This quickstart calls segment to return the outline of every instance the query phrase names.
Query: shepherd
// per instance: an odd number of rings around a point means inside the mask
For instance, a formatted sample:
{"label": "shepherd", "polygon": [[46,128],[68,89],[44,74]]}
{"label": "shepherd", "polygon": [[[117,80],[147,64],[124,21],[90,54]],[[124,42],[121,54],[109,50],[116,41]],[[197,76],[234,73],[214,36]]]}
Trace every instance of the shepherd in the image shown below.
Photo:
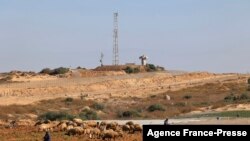
{"label": "shepherd", "polygon": [[168,118],[166,118],[164,122],[164,125],[170,125],[168,122]]}
{"label": "shepherd", "polygon": [[51,141],[50,138],[49,132],[47,130],[46,133],[44,137],[44,141]]}

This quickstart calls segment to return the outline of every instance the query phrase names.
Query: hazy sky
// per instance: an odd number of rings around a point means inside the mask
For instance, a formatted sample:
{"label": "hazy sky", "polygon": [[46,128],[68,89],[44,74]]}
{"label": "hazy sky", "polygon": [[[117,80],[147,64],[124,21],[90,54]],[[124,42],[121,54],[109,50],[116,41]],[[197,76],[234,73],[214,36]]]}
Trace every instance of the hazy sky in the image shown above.
{"label": "hazy sky", "polygon": [[139,63],[139,55],[146,54],[149,58],[149,63],[156,64],[172,70],[204,71],[205,70],[213,72],[250,72],[250,0],[0,0],[0,71],[21,70],[29,70],[38,71],[46,67],[53,68],[63,66],[73,68],[79,66],[91,68],[100,65],[99,60],[101,50],[104,54],[104,64],[112,64],[112,46],[113,12],[119,11],[119,39],[120,63],[132,62]]}

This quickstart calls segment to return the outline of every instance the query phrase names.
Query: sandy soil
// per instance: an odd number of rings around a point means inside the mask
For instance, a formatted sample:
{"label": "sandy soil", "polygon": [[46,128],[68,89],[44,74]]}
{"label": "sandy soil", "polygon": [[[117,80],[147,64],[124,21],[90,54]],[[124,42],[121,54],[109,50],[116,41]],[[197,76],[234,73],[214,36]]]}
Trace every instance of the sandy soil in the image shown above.
{"label": "sandy soil", "polygon": [[46,99],[52,99],[62,97],[84,97],[88,99],[99,99],[128,97],[132,96],[141,97],[146,97],[150,95],[171,90],[172,91],[179,90],[184,88],[197,86],[206,84],[207,83],[221,82],[222,83],[229,81],[247,81],[241,78],[238,74],[216,74],[203,72],[197,73],[188,73],[175,75],[168,73],[165,72],[161,73],[144,73],[127,75],[125,74],[120,74],[113,76],[86,77],[68,78],[59,78],[44,76],[44,78],[41,76],[36,76],[29,78],[25,80],[19,77],[18,79],[22,80],[22,82],[15,82],[4,84],[0,84],[0,105],[19,104],[29,104],[38,101]]}

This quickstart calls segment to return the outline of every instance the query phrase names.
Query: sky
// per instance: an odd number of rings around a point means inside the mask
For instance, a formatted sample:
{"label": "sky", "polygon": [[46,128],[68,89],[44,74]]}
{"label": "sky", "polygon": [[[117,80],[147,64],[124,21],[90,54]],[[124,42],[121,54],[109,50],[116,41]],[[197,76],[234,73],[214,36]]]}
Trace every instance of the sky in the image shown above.
{"label": "sky", "polygon": [[139,56],[144,54],[148,56],[148,63],[156,64],[170,70],[203,71],[216,72],[220,73],[225,72],[236,72],[245,73],[250,72],[250,0],[132,0],[0,0],[0,71],[3,72],[14,70],[31,71],[39,71],[44,68],[68,67],[73,68],[79,66],[89,68],[94,68],[100,65],[99,59],[102,51],[104,55],[104,65],[112,64],[113,32],[113,13],[118,11],[119,31],[119,48],[120,64],[129,63],[140,63]]}

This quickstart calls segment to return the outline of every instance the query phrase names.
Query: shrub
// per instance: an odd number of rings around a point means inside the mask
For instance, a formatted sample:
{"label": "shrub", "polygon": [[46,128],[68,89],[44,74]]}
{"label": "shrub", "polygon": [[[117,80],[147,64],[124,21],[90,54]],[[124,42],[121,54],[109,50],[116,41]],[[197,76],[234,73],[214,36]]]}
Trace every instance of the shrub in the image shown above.
{"label": "shrub", "polygon": [[133,68],[129,67],[126,67],[126,69],[124,71],[129,74],[134,72]]}
{"label": "shrub", "polygon": [[158,66],[156,68],[157,71],[164,71],[166,69],[164,67]]}
{"label": "shrub", "polygon": [[228,96],[227,96],[223,99],[228,102],[229,101],[243,100],[245,100],[250,99],[250,96],[248,94],[244,93],[244,94],[239,95],[241,96],[235,96],[232,94]]}
{"label": "shrub", "polygon": [[176,103],[175,106],[181,107],[185,107],[187,105],[183,102],[178,102],[180,103]]}
{"label": "shrub", "polygon": [[52,70],[49,68],[45,68],[40,71],[40,73],[44,74],[55,75],[60,74],[64,74],[68,72],[69,72],[69,68],[59,67],[60,68],[55,68],[57,69]]}
{"label": "shrub", "polygon": [[69,72],[69,68],[60,67],[55,69],[49,74],[51,75],[64,74],[68,72]]}
{"label": "shrub", "polygon": [[191,99],[193,97],[190,95],[186,95],[182,98],[187,99]]}
{"label": "shrub", "polygon": [[128,67],[125,68],[124,71],[129,74],[134,73],[139,73],[140,71],[140,69],[138,68],[133,68],[128,66]]}
{"label": "shrub", "polygon": [[94,103],[91,107],[95,109],[96,110],[103,110],[104,109],[104,105],[99,103]]}
{"label": "shrub", "polygon": [[45,68],[41,70],[40,73],[43,74],[48,74],[52,73],[52,70],[49,68]]}
{"label": "shrub", "polygon": [[245,92],[244,94],[240,95],[239,99],[242,100],[250,99],[249,94],[248,96]]}
{"label": "shrub", "polygon": [[156,95],[151,95],[150,98],[156,98]]}
{"label": "shrub", "polygon": [[227,102],[233,101],[237,100],[237,97],[232,94],[230,95],[225,97],[224,100]]}
{"label": "shrub", "polygon": [[140,71],[140,69],[138,68],[134,68],[133,72],[134,70],[134,73],[139,73]]}
{"label": "shrub", "polygon": [[69,103],[73,102],[73,98],[69,97],[65,99],[65,102]]}
{"label": "shrub", "polygon": [[82,111],[79,115],[79,117],[85,120],[99,120],[100,119],[95,111],[86,109]]}
{"label": "shrub", "polygon": [[130,111],[126,111],[119,113],[118,112],[118,117],[123,118],[137,117],[140,117],[141,116],[138,111],[132,110],[128,110]]}
{"label": "shrub", "polygon": [[53,121],[58,120],[71,120],[75,117],[65,112],[58,112],[60,113],[56,112],[48,112],[44,114],[43,114],[38,117],[38,119],[43,120],[49,120]]}
{"label": "shrub", "polygon": [[146,65],[147,71],[151,72],[152,71],[156,71],[157,70],[154,64],[148,64]]}
{"label": "shrub", "polygon": [[149,112],[160,111],[165,111],[165,109],[162,105],[158,104],[155,104],[150,106],[149,105],[148,110]]}
{"label": "shrub", "polygon": [[80,69],[85,70],[87,69],[80,66],[79,66],[75,69]]}
{"label": "shrub", "polygon": [[248,84],[250,84],[250,78],[248,78]]}

